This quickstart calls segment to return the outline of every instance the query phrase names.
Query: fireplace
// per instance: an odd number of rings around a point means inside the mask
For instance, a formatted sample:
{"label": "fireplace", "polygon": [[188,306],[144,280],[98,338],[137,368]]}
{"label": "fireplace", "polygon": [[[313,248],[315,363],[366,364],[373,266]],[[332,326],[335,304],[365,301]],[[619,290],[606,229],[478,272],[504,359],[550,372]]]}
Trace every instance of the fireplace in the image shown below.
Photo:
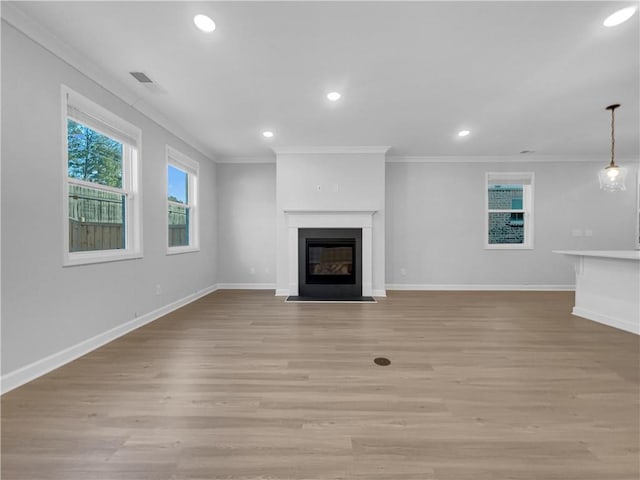
{"label": "fireplace", "polygon": [[356,263],[355,256],[356,243],[355,239],[328,239],[322,238],[316,239],[306,238],[306,260],[305,264],[306,274],[306,283],[313,284],[355,284],[355,269]]}
{"label": "fireplace", "polygon": [[[288,288],[276,288],[276,295],[287,296],[287,301],[303,295],[302,291],[309,295],[309,289],[321,285],[306,283],[306,238],[335,239],[356,238],[356,247],[354,267],[356,278],[356,283],[361,287],[355,289],[355,294],[363,297],[357,301],[365,301],[373,296],[373,261],[375,257],[373,246],[373,220],[377,210],[314,210],[284,209],[285,221],[287,226],[286,257],[282,258],[286,264],[287,268],[279,271],[279,284]],[[352,234],[337,236],[337,231],[349,232]],[[347,285],[338,284],[340,289],[345,290]],[[384,270],[384,264],[382,260],[380,269]],[[380,290],[379,296],[384,296],[384,291]],[[343,302],[345,297],[341,296],[338,300]],[[323,297],[320,301],[326,301],[328,297]],[[384,244],[382,237],[379,243]],[[301,237],[305,239],[303,244]]]}
{"label": "fireplace", "polygon": [[314,298],[356,298],[362,296],[362,229],[348,228],[299,228],[298,233],[299,296]]}

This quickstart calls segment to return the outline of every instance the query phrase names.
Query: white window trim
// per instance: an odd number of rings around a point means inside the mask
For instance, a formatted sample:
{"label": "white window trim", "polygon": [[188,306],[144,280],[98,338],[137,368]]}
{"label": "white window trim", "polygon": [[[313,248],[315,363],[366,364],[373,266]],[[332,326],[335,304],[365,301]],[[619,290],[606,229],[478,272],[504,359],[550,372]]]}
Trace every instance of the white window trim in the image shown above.
{"label": "white window trim", "polygon": [[[63,206],[62,210],[63,228],[63,267],[117,261],[142,258],[142,215],[141,164],[142,133],[140,129],[124,120],[66,86],[61,84],[61,104],[62,164]],[[125,133],[128,138],[135,139],[135,147],[123,143],[123,190],[115,189],[110,187],[74,179],[68,178],[68,154],[67,131],[68,107],[70,103],[80,110]],[[69,252],[69,188],[70,184],[84,185],[98,190],[113,191],[125,194],[126,200],[125,249],[103,250],[79,252]],[[111,137],[110,132],[101,132]],[[88,126],[93,129],[93,125]]]}
{"label": "white window trim", "polygon": [[[169,223],[168,214],[165,213],[165,237],[166,255],[180,254],[200,251],[199,232],[199,168],[199,163],[169,145],[166,145],[166,159],[165,176],[167,173],[170,165],[183,171],[188,174],[188,199],[189,215],[190,219],[189,224],[189,237],[190,245],[169,247]],[[168,182],[166,176],[165,177],[165,195],[167,210],[169,205],[175,203],[168,200]]]}
{"label": "white window trim", "polygon": [[637,197],[636,202],[637,200],[636,206],[637,204],[636,219],[637,224],[636,227],[636,249],[640,249],[640,169],[637,173],[637,180],[636,184],[637,188]]}
{"label": "white window trim", "polygon": [[[484,249],[489,250],[532,250],[534,246],[534,172],[486,172],[485,176],[484,193],[485,198],[484,203],[485,216],[484,223],[485,227],[484,238]],[[524,223],[524,242],[521,244],[489,244],[489,212],[496,212],[523,213]],[[503,210],[495,209],[489,209],[489,203],[488,192],[490,180],[500,179],[504,179],[504,183],[508,183],[512,179],[522,178],[524,177],[530,178],[530,184],[523,186],[523,209],[507,209]],[[516,180],[514,183],[519,184]]]}

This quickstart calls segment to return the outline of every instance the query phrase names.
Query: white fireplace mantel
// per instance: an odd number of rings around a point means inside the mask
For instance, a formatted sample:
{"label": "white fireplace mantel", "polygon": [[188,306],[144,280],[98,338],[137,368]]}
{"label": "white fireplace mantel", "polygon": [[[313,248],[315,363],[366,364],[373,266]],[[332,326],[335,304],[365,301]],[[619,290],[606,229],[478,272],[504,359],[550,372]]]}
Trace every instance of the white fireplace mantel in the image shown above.
{"label": "white fireplace mantel", "polygon": [[362,228],[362,296],[373,296],[373,259],[372,236],[373,217],[377,210],[318,210],[284,209],[288,231],[288,277],[289,295],[298,295],[299,291],[298,274],[298,228]]}

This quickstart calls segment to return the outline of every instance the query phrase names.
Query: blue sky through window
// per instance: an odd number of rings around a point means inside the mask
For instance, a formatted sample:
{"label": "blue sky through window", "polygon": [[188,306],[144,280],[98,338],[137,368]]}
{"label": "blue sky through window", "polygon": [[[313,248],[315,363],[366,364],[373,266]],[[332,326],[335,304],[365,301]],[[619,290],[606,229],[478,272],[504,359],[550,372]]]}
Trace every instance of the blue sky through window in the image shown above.
{"label": "blue sky through window", "polygon": [[182,203],[188,203],[188,177],[187,173],[169,164],[168,169],[168,197],[170,200]]}

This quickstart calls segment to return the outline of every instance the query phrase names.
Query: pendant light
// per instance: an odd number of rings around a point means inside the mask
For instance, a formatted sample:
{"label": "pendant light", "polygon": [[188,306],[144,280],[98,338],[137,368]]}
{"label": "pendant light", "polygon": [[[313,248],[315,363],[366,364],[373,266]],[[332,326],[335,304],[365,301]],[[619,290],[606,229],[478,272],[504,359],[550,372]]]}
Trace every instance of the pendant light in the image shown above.
{"label": "pendant light", "polygon": [[615,145],[614,126],[614,112],[616,108],[620,107],[620,104],[614,104],[605,108],[611,111],[611,161],[604,169],[600,170],[599,175],[600,189],[611,192],[622,191],[626,189],[625,185],[626,169],[615,164],[615,156],[614,149]]}

